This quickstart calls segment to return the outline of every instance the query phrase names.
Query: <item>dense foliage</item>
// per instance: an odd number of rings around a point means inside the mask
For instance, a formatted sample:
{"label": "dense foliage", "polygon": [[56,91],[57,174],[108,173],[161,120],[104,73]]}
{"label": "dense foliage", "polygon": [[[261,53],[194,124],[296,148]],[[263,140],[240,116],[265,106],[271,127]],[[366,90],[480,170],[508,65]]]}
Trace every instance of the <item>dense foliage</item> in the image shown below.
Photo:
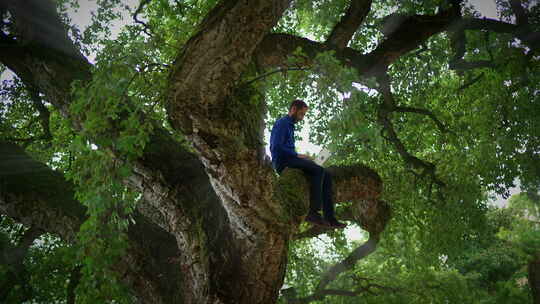
{"label": "dense foliage", "polygon": [[[241,80],[255,89],[267,102],[267,129],[283,114],[292,99],[303,98],[311,107],[307,117],[310,141],[335,153],[328,165],[363,163],[377,171],[384,182],[383,199],[391,204],[393,217],[383,234],[377,251],[332,282],[331,289],[345,292],[314,299],[324,303],[358,303],[361,296],[362,303],[532,303],[527,280],[527,262],[538,257],[540,246],[538,226],[540,170],[540,53],[512,35],[483,31],[465,31],[464,61],[486,63],[473,68],[463,68],[456,64],[454,41],[450,32],[437,33],[416,49],[401,56],[388,69],[388,81],[397,109],[390,117],[397,140],[380,121],[380,105],[385,103],[382,84],[374,78],[360,76],[356,70],[341,63],[334,50],[319,53],[306,68],[307,50],[298,49],[288,60],[288,67],[270,71],[261,70],[254,64]],[[142,153],[155,125],[139,125],[140,117],[152,117],[189,148],[184,136],[170,126],[166,116],[166,92],[169,69],[179,49],[197,30],[197,26],[218,1],[143,1],[129,4],[119,0],[99,0],[90,27],[79,29],[67,13],[83,2],[58,0],[57,5],[72,38],[83,53],[94,60],[91,82],[71,84],[75,100],[70,109],[83,123],[80,133],[73,130],[71,122],[47,102],[40,104],[39,94],[28,89],[4,68],[0,107],[0,135],[3,140],[18,142],[29,154],[65,175],[77,185],[76,196],[86,207],[89,216],[78,235],[78,245],[67,244],[51,234],[43,234],[33,242],[24,260],[24,271],[7,271],[12,265],[7,255],[0,265],[0,286],[16,272],[27,285],[18,285],[8,293],[8,301],[62,302],[73,297],[76,288],[79,302],[132,301],[111,270],[126,246],[124,233],[140,196],[120,181],[132,172],[131,161]],[[321,274],[368,238],[365,234],[352,241],[340,230],[319,238],[295,240],[290,249],[288,269],[280,301],[286,303],[313,295]],[[323,42],[351,1],[337,0],[296,0],[272,31],[289,33]],[[435,14],[447,5],[445,1],[384,1],[374,1],[371,10],[348,46],[367,54],[384,40],[385,15]],[[13,253],[29,229],[2,215],[0,242],[2,252]],[[508,196],[508,190],[519,181],[524,192],[510,197],[508,209],[494,209],[487,204],[492,195]],[[522,1],[529,14],[530,31],[540,31],[540,5],[535,1]],[[501,21],[516,22],[511,7],[504,1],[497,1]],[[129,18],[116,37],[110,33],[122,17]],[[472,6],[463,7],[463,16],[479,16]],[[405,153],[425,164],[418,167]]]}

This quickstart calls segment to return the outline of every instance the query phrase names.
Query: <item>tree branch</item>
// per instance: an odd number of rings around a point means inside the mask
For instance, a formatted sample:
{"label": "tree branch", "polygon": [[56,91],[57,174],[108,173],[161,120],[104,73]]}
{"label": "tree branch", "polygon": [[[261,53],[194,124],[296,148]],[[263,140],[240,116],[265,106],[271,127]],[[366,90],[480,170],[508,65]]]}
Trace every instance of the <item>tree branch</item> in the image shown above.
{"label": "tree branch", "polygon": [[379,105],[378,118],[378,122],[386,133],[388,137],[387,140],[393,144],[397,151],[405,162],[415,168],[422,169],[423,171],[422,175],[429,174],[435,183],[440,186],[445,186],[444,182],[438,179],[435,173],[436,168],[434,164],[424,161],[409,153],[402,141],[399,138],[395,130],[389,115],[396,109],[396,103],[390,88],[390,80],[388,75],[382,75],[378,78],[380,87],[379,90],[383,97],[383,102]]}
{"label": "tree branch", "polygon": [[458,87],[458,92],[462,92],[464,90],[473,85],[484,77],[484,73],[483,72],[481,73],[470,81],[470,82],[463,84],[459,89]]}
{"label": "tree branch", "polygon": [[321,280],[313,293],[308,296],[296,299],[294,290],[284,293],[283,297],[286,299],[287,303],[310,303],[310,302],[323,300],[327,296],[332,295],[353,297],[365,292],[372,293],[370,288],[375,287],[379,288],[384,286],[373,284],[370,286],[360,287],[353,291],[330,289],[326,289],[326,286],[336,279],[340,274],[353,268],[356,263],[367,256],[375,250],[378,242],[378,236],[372,236],[369,240],[351,252],[348,257],[333,266],[323,274]]}
{"label": "tree branch", "polygon": [[[379,223],[384,221],[384,219],[390,216],[389,208],[384,202],[377,200],[382,191],[382,181],[376,172],[366,166],[360,165],[354,165],[352,166],[333,166],[326,168],[327,172],[332,176],[333,190],[333,201],[337,203],[344,202],[354,202],[356,219],[365,230],[372,232],[378,231],[380,228]],[[298,169],[286,168],[278,179],[275,192],[290,215],[292,220],[297,224],[301,223],[307,213],[309,204],[309,186],[302,171]],[[298,185],[293,188],[287,185]],[[307,237],[306,233],[305,235],[296,237]],[[370,210],[368,213],[363,210]]]}
{"label": "tree branch", "polygon": [[357,262],[372,253],[376,248],[378,241],[378,235],[374,235],[369,238],[365,243],[361,245],[351,252],[347,258],[333,266],[323,274],[321,279],[319,283],[316,288],[317,291],[324,290],[326,286],[336,279],[340,274],[348,270],[352,269]]}
{"label": "tree branch", "polygon": [[530,25],[525,23],[516,25],[492,19],[486,18],[481,19],[477,18],[460,18],[451,29],[452,31],[467,30],[482,30],[499,33],[511,34],[523,41],[523,42],[534,51],[538,51],[540,48],[540,32],[531,31]]}
{"label": "tree branch", "polygon": [[272,71],[269,72],[254,78],[242,84],[243,85],[248,85],[253,83],[257,81],[265,78],[271,75],[282,72],[293,71],[303,71],[308,69],[302,68],[288,67],[290,68],[280,68],[276,70]]}
{"label": "tree branch", "polygon": [[[201,23],[199,32],[189,39],[182,51],[178,53],[170,78],[171,87],[167,109],[171,125],[190,137],[194,132],[192,121],[197,119],[201,108],[218,107],[231,95],[232,89],[239,77],[251,60],[251,55],[261,40],[278,21],[285,10],[289,5],[291,0],[270,1],[266,0],[246,1],[220,1],[209,13]],[[203,101],[197,92],[205,92]]]}
{"label": "tree branch", "polygon": [[18,245],[13,247],[9,245],[3,248],[0,248],[0,264],[6,272],[4,277],[0,281],[0,301],[5,302],[10,293],[16,285],[20,285],[21,290],[18,292],[26,293],[26,297],[31,297],[31,288],[29,283],[28,272],[23,262],[27,255],[29,248],[33,243],[43,232],[31,226],[23,235]]}
{"label": "tree branch", "polygon": [[32,101],[34,106],[38,112],[39,113],[40,123],[42,127],[44,133],[43,135],[43,139],[52,139],[52,136],[50,130],[49,123],[50,117],[50,113],[43,103],[41,98],[40,98],[38,90],[29,88],[28,90]]}
{"label": "tree branch", "polygon": [[[455,60],[463,57],[465,49],[462,30],[482,30],[499,33],[509,33],[524,38],[531,48],[537,49],[540,42],[538,33],[520,33],[520,27],[512,24],[486,18],[482,19],[476,18],[461,18],[457,9],[452,8],[433,16],[392,16],[387,18],[384,31],[388,37],[375,50],[367,54],[362,54],[358,51],[350,48],[345,48],[336,51],[336,57],[345,66],[355,68],[361,77],[367,78],[384,73],[386,67],[402,55],[422,44],[429,37],[443,30],[447,30],[454,33],[453,45],[459,48],[454,57],[453,64],[455,68],[470,69],[480,67],[492,67],[488,62],[463,63]],[[255,52],[257,64],[262,67],[279,66],[284,66],[288,56],[300,46],[311,60],[319,53],[329,50],[328,46],[305,38],[286,34],[267,34]]]}
{"label": "tree branch", "polygon": [[529,25],[528,16],[528,15],[522,5],[522,1],[520,0],[509,0],[511,9],[516,17],[516,23],[518,26],[522,26]]}
{"label": "tree branch", "polygon": [[[450,60],[450,65],[452,65],[452,62],[458,62],[463,61],[463,58],[465,54],[466,48],[466,39],[465,30],[461,27],[456,30],[450,33],[450,40],[452,47],[454,50],[454,55]],[[461,13],[460,16],[461,18]]]}
{"label": "tree branch", "polygon": [[51,170],[45,165],[33,160],[21,149],[17,146],[8,142],[0,141],[0,213],[10,216],[26,226],[60,235],[65,241],[74,241],[79,226],[85,218],[85,208],[74,199],[73,186],[65,181],[61,174]]}
{"label": "tree branch", "polygon": [[74,304],[76,303],[75,290],[79,283],[82,276],[81,271],[82,267],[80,266],[75,266],[71,271],[69,277],[69,282],[66,288],[66,304]]}
{"label": "tree branch", "polygon": [[351,39],[370,11],[372,2],[372,0],[352,0],[350,5],[345,14],[341,19],[335,26],[327,39],[326,43],[335,47],[341,49],[345,48]]}
{"label": "tree branch", "polygon": [[487,60],[467,61],[466,61],[462,59],[457,59],[459,60],[451,61],[449,64],[450,69],[455,70],[463,71],[467,70],[471,70],[481,68],[494,68],[497,66],[492,62]]}
{"label": "tree branch", "polygon": [[456,30],[464,29],[465,30],[484,30],[497,33],[507,33],[509,34],[514,33],[520,28],[513,24],[504,22],[489,18],[473,18],[463,17],[456,21],[456,22],[450,29],[451,31]]}
{"label": "tree branch", "polygon": [[[326,289],[315,290],[311,295],[305,297],[299,298],[296,297],[296,290],[293,288],[283,290],[283,297],[287,303],[304,303],[306,304],[315,301],[321,301],[327,296],[331,295],[335,296],[354,297],[364,294],[369,294],[375,296],[379,295],[382,292],[388,293],[389,292],[393,293],[406,292],[424,296],[424,293],[413,290],[408,290],[404,288],[381,285],[377,283],[372,283],[373,279],[360,277],[352,275],[352,279],[359,285],[352,290]],[[428,288],[440,288],[440,285],[432,286],[427,285]]]}
{"label": "tree branch", "polygon": [[393,112],[408,113],[414,113],[428,116],[432,119],[442,133],[445,133],[450,132],[438,118],[430,111],[426,109],[414,108],[415,107],[398,106],[394,107]]}
{"label": "tree branch", "polygon": [[[39,47],[49,50],[64,57],[64,59],[71,58],[78,60],[84,59],[73,42],[70,39],[56,11],[56,6],[54,2],[50,1],[29,0],[25,1],[4,0],[4,4],[12,19],[12,23],[16,25],[17,29],[17,38],[19,45],[30,47],[32,46]],[[46,57],[48,52],[42,52]]]}
{"label": "tree branch", "polygon": [[[374,199],[357,199],[352,201],[352,204],[346,208],[342,209],[337,212],[336,217],[339,219],[353,222],[360,226],[363,230],[367,231],[372,235],[378,235],[383,232],[388,222],[392,216],[392,212],[389,204],[382,200]],[[293,236],[294,239],[311,238],[330,231],[328,228],[314,225],[302,232],[298,233]]]}
{"label": "tree branch", "polygon": [[137,8],[133,15],[133,19],[135,22],[136,23],[141,24],[143,27],[143,31],[149,36],[153,36],[151,32],[151,28],[144,22],[138,19],[138,13],[139,15],[142,11],[142,9],[152,0],[140,0],[139,6]]}
{"label": "tree branch", "polygon": [[[345,47],[336,51],[335,56],[344,65],[356,69],[359,75],[365,79],[385,72],[388,66],[404,54],[416,48],[423,43],[430,37],[446,29],[455,19],[455,10],[451,9],[435,15],[391,16],[387,18],[387,25],[384,30],[387,37],[375,50],[367,54],[363,54],[354,49]],[[315,42],[305,38],[286,34],[267,34],[255,50],[255,60],[260,67],[284,66],[287,60],[287,56],[291,54],[300,46],[310,60],[314,59],[317,54],[331,49],[328,44]],[[306,66],[311,62],[305,62]]]}

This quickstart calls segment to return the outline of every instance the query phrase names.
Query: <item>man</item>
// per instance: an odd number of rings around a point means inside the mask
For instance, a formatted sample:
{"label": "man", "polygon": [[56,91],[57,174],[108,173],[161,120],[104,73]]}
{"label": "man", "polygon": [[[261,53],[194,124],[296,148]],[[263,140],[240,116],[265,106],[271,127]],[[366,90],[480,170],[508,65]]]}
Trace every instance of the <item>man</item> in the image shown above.
{"label": "man", "polygon": [[[294,100],[290,105],[288,115],[277,120],[272,129],[270,140],[270,147],[272,158],[272,164],[277,173],[281,174],[285,167],[301,169],[310,179],[310,210],[305,220],[315,225],[337,228],[344,228],[346,225],[336,220],[334,216],[334,208],[332,198],[332,178],[328,171],[311,160],[309,155],[299,154],[295,151],[294,134],[294,124],[303,119],[308,109],[307,104],[301,100]],[[320,215],[321,205],[323,212],[324,218]]]}

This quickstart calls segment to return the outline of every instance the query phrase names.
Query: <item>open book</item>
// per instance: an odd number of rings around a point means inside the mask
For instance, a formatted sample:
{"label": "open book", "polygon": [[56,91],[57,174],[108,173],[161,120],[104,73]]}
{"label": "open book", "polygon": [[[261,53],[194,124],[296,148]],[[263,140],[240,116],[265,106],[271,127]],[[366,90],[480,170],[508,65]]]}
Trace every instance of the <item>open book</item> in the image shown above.
{"label": "open book", "polygon": [[320,166],[324,166],[322,165],[329,159],[332,154],[327,148],[323,148],[314,160],[314,162]]}

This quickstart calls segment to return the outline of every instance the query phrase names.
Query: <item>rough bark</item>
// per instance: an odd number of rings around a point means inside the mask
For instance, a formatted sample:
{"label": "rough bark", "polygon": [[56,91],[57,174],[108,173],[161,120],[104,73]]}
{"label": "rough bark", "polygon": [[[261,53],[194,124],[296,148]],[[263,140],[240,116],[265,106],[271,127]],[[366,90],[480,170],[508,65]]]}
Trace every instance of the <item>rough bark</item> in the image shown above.
{"label": "rough bark", "polygon": [[362,23],[370,11],[372,0],[365,0],[363,1],[351,1],[350,5],[344,16],[341,19],[339,23],[335,26],[327,39],[327,43],[333,45],[339,49],[346,47],[348,43],[352,38],[354,34]]}

